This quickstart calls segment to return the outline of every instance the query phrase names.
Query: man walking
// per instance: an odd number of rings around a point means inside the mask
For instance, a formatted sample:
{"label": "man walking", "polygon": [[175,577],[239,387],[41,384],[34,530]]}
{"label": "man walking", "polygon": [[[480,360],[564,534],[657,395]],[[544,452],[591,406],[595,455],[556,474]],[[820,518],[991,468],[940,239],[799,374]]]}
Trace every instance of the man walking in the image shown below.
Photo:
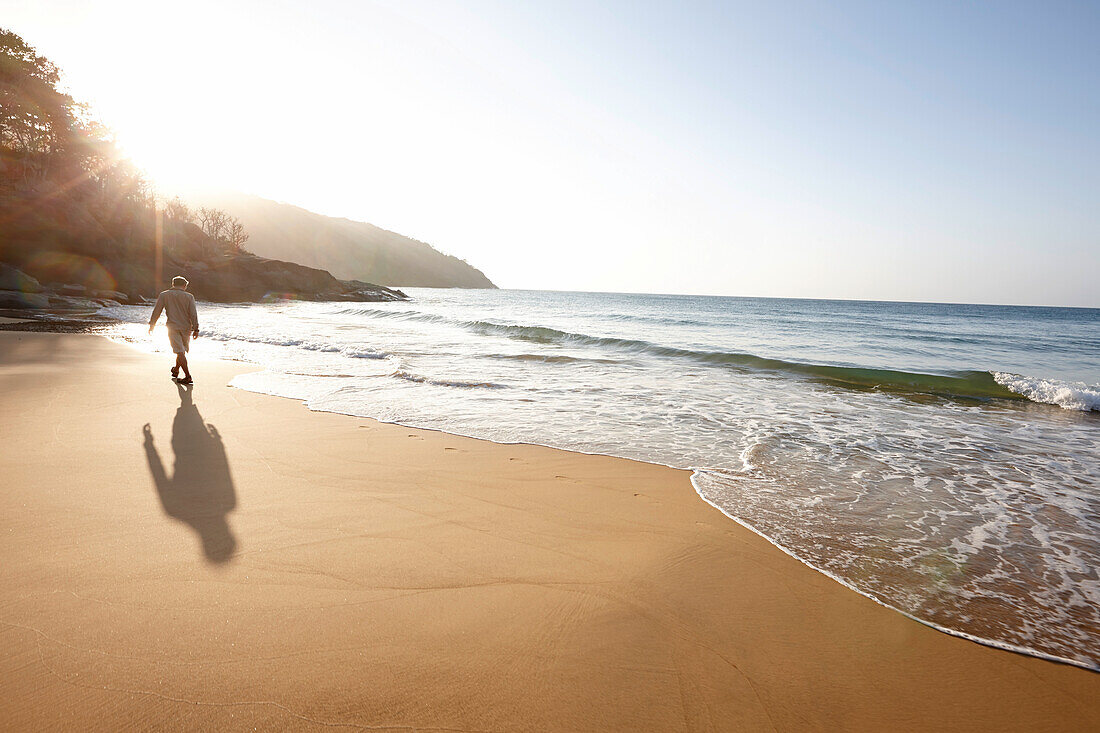
{"label": "man walking", "polygon": [[184,384],[192,384],[193,380],[189,370],[186,356],[191,338],[199,335],[196,303],[194,296],[186,291],[189,284],[188,280],[181,276],[175,276],[172,282],[172,288],[159,294],[149,324],[149,331],[151,335],[162,311],[166,314],[168,334],[171,347],[176,356],[176,364],[171,370],[172,379],[178,379],[181,368],[185,377],[179,381]]}

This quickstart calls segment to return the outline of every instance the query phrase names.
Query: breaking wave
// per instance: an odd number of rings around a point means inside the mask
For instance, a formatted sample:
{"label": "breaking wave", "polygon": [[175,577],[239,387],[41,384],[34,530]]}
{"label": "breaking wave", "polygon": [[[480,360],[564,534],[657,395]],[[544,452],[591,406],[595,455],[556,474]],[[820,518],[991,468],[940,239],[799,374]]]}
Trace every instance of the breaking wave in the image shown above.
{"label": "breaking wave", "polygon": [[1016,393],[1021,395],[1034,402],[1056,405],[1065,409],[1085,411],[1100,411],[1100,385],[1087,385],[1081,382],[1065,382],[994,371],[993,377],[997,383]]}

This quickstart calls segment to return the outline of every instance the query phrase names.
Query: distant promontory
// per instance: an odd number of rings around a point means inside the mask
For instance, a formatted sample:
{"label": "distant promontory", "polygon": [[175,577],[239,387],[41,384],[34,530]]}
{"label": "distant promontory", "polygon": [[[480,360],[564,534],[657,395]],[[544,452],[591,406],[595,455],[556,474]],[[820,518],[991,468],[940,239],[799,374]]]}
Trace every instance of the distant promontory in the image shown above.
{"label": "distant promontory", "polygon": [[188,192],[185,198],[194,204],[215,207],[238,217],[250,234],[248,248],[260,256],[292,261],[327,270],[339,278],[361,280],[393,286],[426,287],[491,288],[496,287],[481,271],[459,258],[442,253],[428,244],[376,226],[369,223],[321,215],[296,206],[227,190],[203,192]]}

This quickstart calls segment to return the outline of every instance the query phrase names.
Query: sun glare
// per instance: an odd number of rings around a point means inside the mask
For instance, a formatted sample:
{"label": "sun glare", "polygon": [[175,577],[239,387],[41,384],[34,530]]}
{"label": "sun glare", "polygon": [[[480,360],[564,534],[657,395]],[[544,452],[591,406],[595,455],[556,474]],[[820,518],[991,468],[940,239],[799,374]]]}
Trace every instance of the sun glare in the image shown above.
{"label": "sun glare", "polygon": [[156,135],[143,135],[139,132],[134,134],[128,134],[120,143],[120,147],[124,154],[138,167],[157,190],[172,190],[182,187],[197,185],[203,181],[204,167],[201,159],[194,154],[190,145],[168,145]]}

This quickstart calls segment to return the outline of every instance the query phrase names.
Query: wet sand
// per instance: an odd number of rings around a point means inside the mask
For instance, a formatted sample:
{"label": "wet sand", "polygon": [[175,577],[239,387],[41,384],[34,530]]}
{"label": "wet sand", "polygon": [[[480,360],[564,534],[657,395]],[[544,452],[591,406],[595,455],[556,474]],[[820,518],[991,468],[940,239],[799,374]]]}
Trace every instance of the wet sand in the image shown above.
{"label": "wet sand", "polygon": [[995,650],[937,632],[863,598],[789,557],[700,500],[685,472],[637,462],[526,446],[502,445],[308,410],[296,402],[231,389],[225,384],[247,364],[197,362],[195,389],[186,392],[168,380],[169,358],[147,355],[92,335],[2,332],[0,344],[0,727],[11,729],[303,729],[341,727],[386,730],[1100,730],[1100,674]]}

